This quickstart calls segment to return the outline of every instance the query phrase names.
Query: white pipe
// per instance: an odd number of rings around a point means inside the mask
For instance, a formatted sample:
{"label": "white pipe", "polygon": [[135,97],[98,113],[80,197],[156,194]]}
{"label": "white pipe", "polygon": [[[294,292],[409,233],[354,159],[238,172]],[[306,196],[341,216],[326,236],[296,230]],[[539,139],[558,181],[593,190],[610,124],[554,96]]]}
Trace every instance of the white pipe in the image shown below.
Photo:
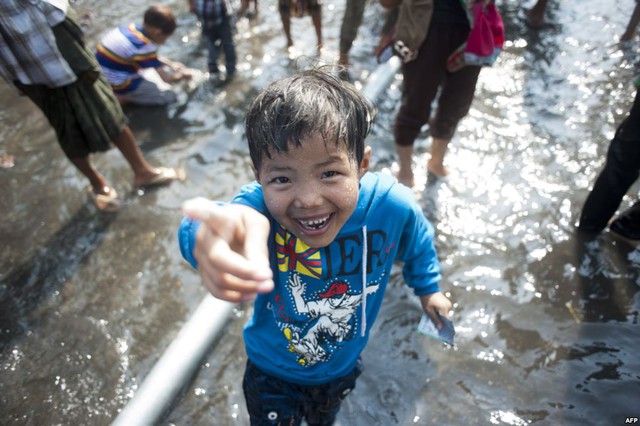
{"label": "white pipe", "polygon": [[216,299],[210,295],[206,295],[190,319],[183,327],[163,355],[154,366],[136,392],[134,396],[116,418],[112,425],[117,426],[147,426],[155,424],[161,417],[187,382],[191,379],[206,353],[221,332],[231,315],[234,304]]}
{"label": "white pipe", "polygon": [[400,59],[394,55],[387,61],[379,65],[369,77],[365,86],[363,87],[362,92],[368,99],[374,102],[381,93],[388,87],[390,82],[395,76],[400,67],[401,63]]}
{"label": "white pipe", "polygon": [[[195,312],[145,378],[133,397],[115,419],[111,426],[149,426],[158,422],[177,395],[192,377],[207,352],[218,337],[231,315],[234,304],[216,299],[210,295],[206,295]],[[373,102],[389,84],[400,66],[400,60],[395,55],[375,70],[370,76],[361,92]]]}

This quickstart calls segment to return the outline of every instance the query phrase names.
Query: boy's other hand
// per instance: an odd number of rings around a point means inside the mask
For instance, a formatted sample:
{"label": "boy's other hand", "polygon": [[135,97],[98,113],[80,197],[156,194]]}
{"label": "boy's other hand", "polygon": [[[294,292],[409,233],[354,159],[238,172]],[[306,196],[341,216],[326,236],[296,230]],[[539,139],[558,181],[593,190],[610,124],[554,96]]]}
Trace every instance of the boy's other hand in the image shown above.
{"label": "boy's other hand", "polygon": [[433,322],[438,330],[441,330],[443,326],[442,322],[436,313],[438,312],[445,317],[449,319],[449,312],[451,309],[452,305],[449,299],[441,292],[437,292],[431,294],[420,296],[420,300],[422,305],[423,310]]}
{"label": "boy's other hand", "polygon": [[171,67],[173,72],[173,78],[177,81],[181,80],[190,79],[193,77],[194,71],[183,64],[178,62],[173,62]]}
{"label": "boy's other hand", "polygon": [[196,237],[194,256],[198,263],[198,268],[206,287],[214,297],[234,303],[252,300],[256,293],[266,293],[272,291],[274,286],[272,271],[269,262],[268,246],[267,242],[270,229],[270,225],[266,217],[252,208],[237,204],[228,204],[222,205],[203,198],[194,198],[183,203],[183,213],[193,219],[201,222]]}

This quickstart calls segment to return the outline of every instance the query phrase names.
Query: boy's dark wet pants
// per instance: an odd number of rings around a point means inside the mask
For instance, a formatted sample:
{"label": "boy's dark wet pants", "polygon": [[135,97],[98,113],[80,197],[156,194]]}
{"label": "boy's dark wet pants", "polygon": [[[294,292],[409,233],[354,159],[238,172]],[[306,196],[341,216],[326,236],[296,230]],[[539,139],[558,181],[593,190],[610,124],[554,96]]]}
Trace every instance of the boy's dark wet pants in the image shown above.
{"label": "boy's dark wet pants", "polygon": [[339,411],[342,401],[355,387],[356,379],[361,373],[360,362],[356,367],[353,372],[346,376],[326,384],[314,386],[303,386],[284,381],[266,374],[259,370],[252,362],[248,360],[244,377],[243,388],[252,426],[290,425],[298,426],[304,418],[309,426],[328,426],[333,424]]}

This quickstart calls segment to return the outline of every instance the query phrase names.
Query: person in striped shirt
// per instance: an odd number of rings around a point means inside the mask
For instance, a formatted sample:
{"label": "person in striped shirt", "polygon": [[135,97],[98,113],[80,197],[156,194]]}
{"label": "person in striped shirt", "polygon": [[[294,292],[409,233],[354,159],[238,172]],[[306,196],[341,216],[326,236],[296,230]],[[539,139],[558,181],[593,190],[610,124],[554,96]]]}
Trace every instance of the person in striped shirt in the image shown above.
{"label": "person in striped shirt", "polygon": [[131,23],[112,29],[102,37],[97,47],[96,54],[99,63],[121,104],[130,103],[144,105],[166,105],[176,101],[177,95],[170,84],[191,77],[190,71],[182,64],[163,57],[158,54],[158,46],[166,42],[177,27],[174,15],[169,8],[162,6],[152,6],[146,10],[142,25]]}

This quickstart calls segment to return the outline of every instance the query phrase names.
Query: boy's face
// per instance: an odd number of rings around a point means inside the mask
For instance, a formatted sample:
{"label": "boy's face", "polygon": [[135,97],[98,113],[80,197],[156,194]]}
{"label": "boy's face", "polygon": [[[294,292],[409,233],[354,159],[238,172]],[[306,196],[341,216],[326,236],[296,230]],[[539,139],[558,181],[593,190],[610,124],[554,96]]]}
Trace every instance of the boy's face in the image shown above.
{"label": "boy's face", "polygon": [[164,44],[168,39],[171,35],[172,34],[168,34],[161,32],[155,37],[154,42],[156,43],[154,44],[160,45]]}
{"label": "boy's face", "polygon": [[164,44],[171,35],[171,34],[164,33],[161,29],[153,27],[145,27],[145,32],[155,45],[160,45]]}
{"label": "boy's face", "polygon": [[331,142],[326,145],[319,134],[313,134],[305,139],[301,147],[291,147],[287,153],[274,153],[271,158],[265,157],[255,175],[262,187],[267,208],[276,220],[306,244],[314,248],[327,246],[332,242],[354,211],[357,204],[359,189],[359,179],[368,169],[371,149],[367,146],[362,162],[358,166],[350,157],[345,143],[335,144]]}

